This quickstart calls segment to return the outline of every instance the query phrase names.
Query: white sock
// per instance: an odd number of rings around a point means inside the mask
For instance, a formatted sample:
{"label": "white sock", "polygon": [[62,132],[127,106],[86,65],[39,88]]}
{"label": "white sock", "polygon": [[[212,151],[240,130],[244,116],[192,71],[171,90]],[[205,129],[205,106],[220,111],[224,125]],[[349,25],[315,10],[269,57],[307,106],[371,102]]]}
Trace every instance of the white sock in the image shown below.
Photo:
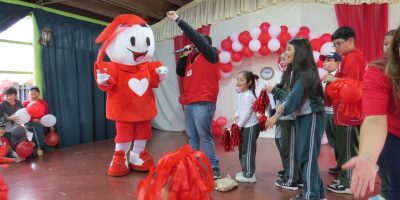
{"label": "white sock", "polygon": [[134,143],[132,151],[135,154],[141,154],[139,153],[145,150],[145,148],[147,140],[135,140]]}
{"label": "white sock", "polygon": [[124,143],[116,143],[115,150],[116,151],[123,150],[125,153],[126,154],[128,153],[131,147],[132,143],[133,142],[126,142]]}

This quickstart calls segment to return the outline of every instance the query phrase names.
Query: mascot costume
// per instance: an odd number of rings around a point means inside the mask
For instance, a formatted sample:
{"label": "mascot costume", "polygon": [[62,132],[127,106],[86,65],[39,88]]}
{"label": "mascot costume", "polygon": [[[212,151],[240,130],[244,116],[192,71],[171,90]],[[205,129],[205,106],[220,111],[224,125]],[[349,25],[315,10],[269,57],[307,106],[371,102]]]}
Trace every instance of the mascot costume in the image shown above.
{"label": "mascot costume", "polygon": [[[148,62],[154,53],[155,46],[155,42],[152,30],[143,19],[137,16],[128,14],[124,14],[116,17],[103,31],[96,39],[96,43],[102,43],[94,68],[95,78],[99,88],[103,91],[107,93],[106,112],[106,117],[111,120],[115,121],[117,133],[115,139],[115,152],[108,171],[108,176],[123,176],[129,174],[130,169],[138,171],[147,171],[155,164],[149,153],[145,150],[146,142],[151,139],[152,135],[151,128],[151,121],[157,114],[154,94],[152,88],[157,88],[160,81],[164,80],[168,72],[168,68],[161,66],[161,62]],[[112,62],[104,62],[103,60],[105,52]]]}

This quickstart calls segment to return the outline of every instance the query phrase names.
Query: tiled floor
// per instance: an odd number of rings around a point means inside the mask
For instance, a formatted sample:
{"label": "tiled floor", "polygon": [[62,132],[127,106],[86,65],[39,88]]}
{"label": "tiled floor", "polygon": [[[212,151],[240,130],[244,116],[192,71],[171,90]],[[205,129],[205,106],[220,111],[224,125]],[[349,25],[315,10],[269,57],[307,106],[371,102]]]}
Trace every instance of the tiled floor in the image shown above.
{"label": "tiled floor", "polygon": [[[37,160],[29,160],[23,163],[1,166],[0,171],[10,189],[9,200],[62,200],[66,199],[81,200],[112,200],[135,199],[134,194],[135,187],[139,180],[145,177],[146,173],[133,172],[128,176],[117,178],[107,176],[107,171],[112,155],[114,147],[113,139],[76,146],[52,152]],[[242,199],[249,200],[253,199],[272,200],[287,200],[296,193],[278,189],[274,184],[277,172],[282,168],[276,147],[273,139],[259,138],[256,162],[256,171],[257,183],[240,184],[238,188],[226,193],[214,192],[213,199],[218,200],[227,199],[231,200]],[[150,143],[150,152],[157,161],[164,153],[172,151],[186,143],[186,136],[181,133],[154,130],[154,140]],[[221,170],[223,175],[233,175],[240,170],[237,153],[224,153],[217,138],[217,153],[220,159]],[[333,150],[326,145],[322,145],[319,163],[325,185],[329,183],[334,177],[327,173],[327,169],[335,164],[333,158]],[[353,196],[328,193],[328,200],[351,200]]]}

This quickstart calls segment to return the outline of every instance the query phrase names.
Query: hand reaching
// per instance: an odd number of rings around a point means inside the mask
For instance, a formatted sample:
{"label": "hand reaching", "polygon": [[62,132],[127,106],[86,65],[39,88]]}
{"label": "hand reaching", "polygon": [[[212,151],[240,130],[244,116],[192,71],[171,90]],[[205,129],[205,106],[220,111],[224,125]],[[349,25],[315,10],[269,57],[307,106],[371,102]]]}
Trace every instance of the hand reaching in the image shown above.
{"label": "hand reaching", "polygon": [[107,68],[104,68],[104,73],[101,73],[99,69],[97,69],[97,82],[99,85],[103,85],[104,86],[108,85],[108,81],[110,77],[109,73],[108,75],[107,72]]}
{"label": "hand reaching", "polygon": [[168,72],[169,71],[167,67],[163,66],[161,66],[157,68],[156,71],[156,72],[159,76],[159,80],[162,81],[166,79]]}
{"label": "hand reaching", "polygon": [[267,120],[265,124],[265,128],[267,129],[272,128],[273,125],[276,124],[276,123],[278,119],[278,117],[274,115],[274,116],[271,117],[267,119]]}
{"label": "hand reaching", "polygon": [[168,18],[174,21],[178,18],[177,12],[175,11],[168,11],[166,14]]}

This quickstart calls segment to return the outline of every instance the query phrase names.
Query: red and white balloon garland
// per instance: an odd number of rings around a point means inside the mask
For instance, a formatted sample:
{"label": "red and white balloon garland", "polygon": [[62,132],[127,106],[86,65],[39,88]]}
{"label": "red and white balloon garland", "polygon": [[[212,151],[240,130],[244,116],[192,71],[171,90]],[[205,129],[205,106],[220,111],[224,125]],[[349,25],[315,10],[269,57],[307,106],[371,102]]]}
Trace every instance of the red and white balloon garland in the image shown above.
{"label": "red and white balloon garland", "polygon": [[265,21],[259,27],[255,27],[250,30],[243,31],[240,33],[233,32],[225,39],[221,41],[220,47],[219,60],[221,64],[221,76],[224,78],[229,76],[234,66],[239,66],[241,63],[243,58],[250,57],[257,55],[266,56],[273,52],[280,54],[286,47],[287,42],[293,37],[300,37],[309,39],[311,44],[315,61],[319,67],[322,67],[322,62],[318,60],[320,55],[326,55],[334,51],[332,42],[331,41],[331,34],[327,33],[320,35],[311,31],[307,26],[289,28],[284,25],[280,26],[276,25],[271,25]]}

